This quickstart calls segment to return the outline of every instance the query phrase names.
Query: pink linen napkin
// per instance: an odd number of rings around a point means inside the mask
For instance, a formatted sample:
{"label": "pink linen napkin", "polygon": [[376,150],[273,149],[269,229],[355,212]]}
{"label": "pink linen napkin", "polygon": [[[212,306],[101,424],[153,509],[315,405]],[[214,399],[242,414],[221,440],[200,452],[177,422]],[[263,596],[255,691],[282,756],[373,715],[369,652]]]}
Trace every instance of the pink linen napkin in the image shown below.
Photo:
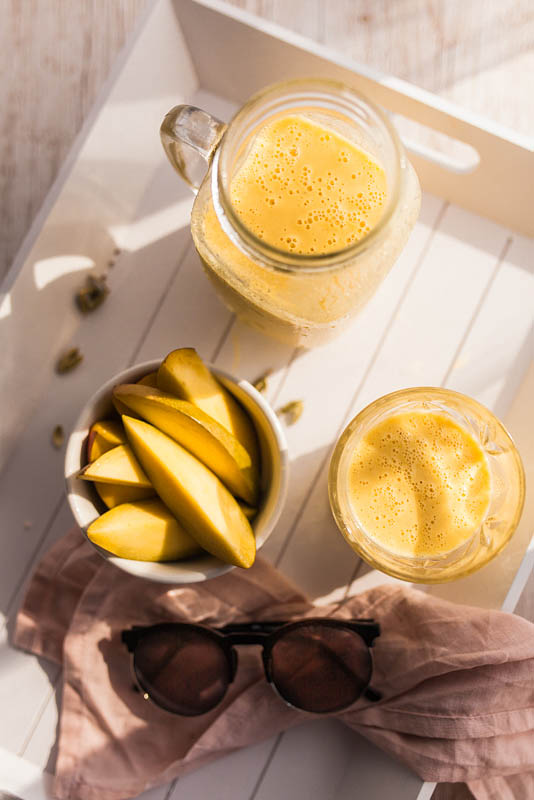
{"label": "pink linen napkin", "polygon": [[100,558],[75,529],[57,543],[38,565],[17,619],[13,642],[18,646],[63,665],[64,684],[54,791],[57,798],[73,800],[123,800],[186,773],[214,759],[310,719],[308,715],[286,706],[267,684],[256,648],[240,648],[238,674],[221,705],[201,717],[185,718],[162,711],[134,691],[129,655],[120,640],[120,632],[134,624],[150,624],[180,619],[220,626],[232,621],[297,618],[302,616],[375,617],[383,630],[373,649],[374,665],[372,684],[384,697],[378,704],[362,700],[336,717],[430,781],[466,781],[478,800],[521,800],[534,797],[534,625],[514,615],[451,604],[407,587],[383,585],[334,606],[316,608],[261,557],[250,570],[235,570],[219,578],[191,586],[177,587],[132,578]]}

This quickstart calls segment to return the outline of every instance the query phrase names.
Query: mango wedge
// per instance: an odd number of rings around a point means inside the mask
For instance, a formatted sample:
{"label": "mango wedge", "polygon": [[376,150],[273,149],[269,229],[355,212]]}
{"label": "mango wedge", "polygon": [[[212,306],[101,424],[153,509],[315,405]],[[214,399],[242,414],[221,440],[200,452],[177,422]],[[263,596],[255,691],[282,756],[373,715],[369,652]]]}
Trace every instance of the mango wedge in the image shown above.
{"label": "mango wedge", "polygon": [[103,420],[93,424],[90,429],[87,444],[87,453],[89,461],[94,461],[107,451],[117,446],[126,442],[126,438],[121,423],[115,420]]}
{"label": "mango wedge", "polygon": [[217,381],[193,348],[181,348],[173,351],[165,358],[158,370],[158,388],[190,402],[197,406],[230,432],[243,446],[249,454],[253,464],[258,464],[258,445],[255,429],[248,415],[229,392]]}
{"label": "mango wedge", "polygon": [[[87,447],[88,453],[88,458],[90,462],[97,460],[100,456],[122,443],[126,443],[126,436],[121,423],[114,420],[106,420],[95,423],[90,429]],[[98,482],[94,484],[94,488],[106,506],[110,509],[121,504],[150,498],[155,494],[152,489],[129,486],[122,486],[118,484],[111,484]]]}
{"label": "mango wedge", "polygon": [[89,527],[87,533],[92,542],[119,557],[143,561],[172,561],[181,559],[200,552],[198,544],[184,529],[159,499],[153,499],[137,502],[127,503],[119,505],[97,518]]}
{"label": "mango wedge", "polygon": [[137,384],[151,387],[156,389],[158,385],[157,382],[157,371],[149,373],[139,380]]}
{"label": "mango wedge", "polygon": [[225,562],[246,568],[251,566],[255,557],[255,539],[249,523],[235,499],[213,472],[175,441],[148,423],[124,415],[123,423],[130,445],[160,498],[178,520],[203,548]]}
{"label": "mango wedge", "polygon": [[153,489],[109,483],[95,482],[94,487],[96,491],[108,509],[113,508],[124,503],[130,503],[148,499],[156,495]]}
{"label": "mango wedge", "polygon": [[113,394],[114,398],[179,443],[194,455],[215,473],[233,494],[237,495],[253,506],[257,501],[259,488],[257,471],[252,462],[249,454],[236,438],[212,418],[195,405],[145,385],[126,384],[116,387]]}
{"label": "mango wedge", "polygon": [[150,480],[144,472],[129,445],[120,445],[105,453],[99,458],[82,469],[78,476],[82,479],[105,483],[111,483],[142,488],[151,488]]}
{"label": "mango wedge", "polygon": [[118,415],[121,417],[126,414],[127,415],[133,415],[131,411],[118,400],[113,399],[113,404]]}
{"label": "mango wedge", "polygon": [[258,509],[250,506],[243,502],[239,502],[239,505],[242,511],[245,516],[249,521],[253,519],[258,514]]}

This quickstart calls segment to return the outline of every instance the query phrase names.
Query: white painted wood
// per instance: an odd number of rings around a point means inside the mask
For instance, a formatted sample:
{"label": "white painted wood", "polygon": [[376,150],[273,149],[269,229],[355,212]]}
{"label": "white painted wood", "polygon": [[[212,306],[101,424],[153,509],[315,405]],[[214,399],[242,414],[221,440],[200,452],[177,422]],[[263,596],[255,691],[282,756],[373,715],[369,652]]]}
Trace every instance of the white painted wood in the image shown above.
{"label": "white painted wood", "polygon": [[[534,354],[532,327],[534,303],[534,240],[515,235],[507,247],[505,255],[489,288],[488,294],[467,335],[461,351],[451,369],[447,379],[446,386],[476,397],[482,403],[491,408],[497,416],[504,419],[517,392],[522,378]],[[510,354],[515,354],[515,358],[511,359]]]}
{"label": "white painted wood", "polygon": [[[368,798],[377,797],[386,798],[393,797],[397,800],[414,800],[422,782],[410,770],[397,763],[393,772],[390,758],[373,745],[335,720],[325,719],[311,722],[288,731],[277,739],[269,755],[269,760],[253,795],[253,800],[270,800],[277,797],[290,797],[294,800],[348,800],[356,796]],[[375,794],[377,790],[377,776],[380,783],[380,794]]]}
{"label": "white painted wood", "polygon": [[[434,784],[422,784],[419,778],[410,770],[401,764],[396,762],[394,773],[391,769],[391,762],[385,758],[385,754],[369,743],[362,737],[353,734],[352,743],[352,754],[347,763],[345,772],[335,795],[335,800],[356,800],[356,798],[371,798],[376,797],[385,800],[409,800],[429,800],[432,793]],[[380,787],[381,795],[376,794],[377,776],[380,776]],[[429,794],[422,794],[425,786],[433,787]]]}
{"label": "white painted wood", "polygon": [[[354,408],[355,412],[364,407],[376,397],[404,386],[441,385],[461,343],[465,330],[469,326],[497,266],[500,253],[506,242],[508,232],[486,220],[476,217],[453,206],[449,206],[404,302],[388,331],[379,355]],[[515,354],[509,354],[510,361]]]}
{"label": "white painted wood", "polygon": [[[195,90],[196,80],[187,51],[169,2],[159,2],[133,48],[134,38],[119,73],[114,73],[77,140],[70,157],[59,175],[3,284],[0,294],[0,340],[2,344],[2,369],[0,373],[0,404],[3,410],[0,422],[0,469],[5,461],[28,416],[40,400],[59,349],[70,345],[76,336],[80,316],[73,307],[73,292],[83,281],[84,273],[79,270],[81,256],[97,273],[104,272],[115,248],[114,225],[123,225],[146,214],[190,198],[169,172],[156,134],[162,117],[171,104]],[[143,263],[152,258],[157,272],[160,243],[153,241],[154,250],[142,253]],[[39,326],[28,349],[28,332],[38,317]],[[161,58],[146,57],[146,53],[157,52]],[[126,296],[123,310],[133,306]],[[187,209],[182,209],[183,223],[187,222]]]}
{"label": "white painted wood", "polygon": [[52,775],[42,773],[40,769],[22,759],[17,757],[7,750],[0,748],[0,791],[6,791],[20,796],[21,800],[52,800],[51,788]]}
{"label": "white painted wood", "polygon": [[276,737],[257,745],[238,751],[220,760],[213,762],[202,769],[185,776],[177,781],[169,800],[192,800],[192,798],[211,798],[216,792],[217,800],[248,800],[253,797],[258,781],[258,777],[261,773],[269,754],[276,741]]}
{"label": "white painted wood", "polygon": [[268,800],[274,797],[283,797],[291,786],[291,800],[333,800],[345,771],[347,761],[350,759],[355,737],[349,736],[340,723],[334,720],[317,720],[293,729],[279,737],[270,760],[257,788],[254,800]]}
{"label": "white painted wood", "polygon": [[49,693],[45,705],[41,707],[39,715],[36,719],[35,724],[29,731],[23,746],[19,748],[18,752],[24,759],[39,767],[44,771],[54,773],[57,754],[57,741],[59,730],[59,711],[62,694],[62,675],[59,669],[57,677]]}
{"label": "white painted wood", "polygon": [[[53,778],[49,771],[44,771],[30,761],[16,756],[7,750],[0,748],[0,792],[9,792],[14,794],[22,800],[53,800],[52,786]],[[139,796],[139,800],[167,800],[167,787],[160,787],[144,792]]]}
{"label": "white painted wood", "polygon": [[[195,49],[193,67],[169,1],[163,0],[155,8],[108,97],[94,116],[94,123],[46,208],[43,227],[20,258],[18,278],[12,273],[0,329],[17,344],[9,350],[4,399],[13,396],[13,381],[21,400],[0,431],[6,465],[0,483],[0,533],[3,557],[0,563],[0,611],[13,613],[32,564],[69,525],[62,487],[62,454],[50,449],[50,430],[60,421],[68,431],[88,394],[126,364],[162,355],[177,344],[190,345],[223,368],[253,380],[272,367],[267,394],[275,406],[303,397],[306,410],[297,424],[287,429],[293,462],[290,495],[282,519],[263,552],[314,596],[346,592],[358,562],[335,529],[326,501],[326,460],[337,436],[348,419],[368,401],[401,385],[442,382],[470,393],[504,414],[525,420],[525,384],[521,382],[527,363],[528,268],[532,265],[532,242],[426,193],[420,219],[401,258],[353,327],[342,337],[321,350],[303,353],[272,342],[238,324],[215,296],[198,263],[186,226],[191,199],[164,161],[155,134],[161,113],[180,98],[199,103],[224,119],[269,65],[267,55],[279,52],[281,65],[323,64],[302,49],[258,33],[187,0],[176,6],[191,47],[200,34],[190,26],[209,20],[202,34],[214,47]],[[233,755],[177,782],[170,791],[173,798],[224,796],[235,798],[312,797],[344,800],[357,790],[368,798],[428,796],[429,786],[350,732],[330,721],[305,725],[282,736]],[[53,685],[60,675],[55,667],[47,674],[35,658],[0,645],[0,743],[42,767],[47,764],[57,722]],[[83,257],[101,264],[118,242],[123,252],[110,272],[111,296],[98,313],[82,319],[69,305],[69,297],[87,268]],[[498,606],[508,591],[526,547],[534,509],[530,505],[514,555],[489,601]],[[61,379],[51,371],[60,347],[80,344],[86,359],[78,371]],[[236,71],[230,54],[238,54],[244,38],[258,44],[258,72]],[[493,141],[498,156],[513,157],[520,145],[483,130],[483,142]],[[515,603],[530,563],[528,555],[507,604]],[[419,111],[425,95],[407,89],[409,109]],[[164,800],[166,787],[145,794],[146,800]],[[443,122],[443,113],[432,99],[428,114]],[[399,82],[383,96],[400,103]],[[525,435],[524,420],[514,432],[521,449]],[[61,252],[70,262],[41,263]],[[473,127],[464,117],[457,123],[464,132]],[[116,131],[126,118],[117,150]],[[154,85],[165,87],[154,101]],[[109,166],[119,158],[120,174]]]}
{"label": "white painted wood", "polygon": [[[58,507],[58,511],[49,527],[40,530],[38,543],[32,556],[32,560],[28,562],[25,569],[18,573],[12,582],[13,590],[5,606],[5,611],[0,616],[0,632],[4,629],[9,619],[13,619],[13,614],[22,601],[33,565],[39,560],[50,547],[74,525],[71,511],[65,498]],[[37,524],[34,520],[33,525]]]}
{"label": "white painted wood", "polygon": [[5,629],[0,635],[0,657],[1,661],[0,700],[2,711],[0,729],[0,747],[4,747],[15,753],[21,753],[29,733],[33,728],[47,704],[51,693],[50,682],[56,679],[58,672],[57,667],[13,648],[7,644],[7,633]]}
{"label": "white painted wood", "polygon": [[[319,351],[304,351],[298,354],[286,379],[277,402],[281,405],[296,399],[304,398],[304,410],[298,424],[286,429],[292,462],[289,493],[285,508],[276,530],[266,544],[264,552],[277,563],[281,563],[283,554],[306,499],[316,484],[317,475],[341,429],[342,424],[354,395],[381,346],[381,340],[411,279],[427,246],[444,202],[425,194],[420,218],[404,251],[375,296],[346,333]],[[329,549],[320,556],[330,561],[330,554],[336,561],[341,543],[337,535],[332,542],[336,555]],[[322,575],[323,581],[329,581],[329,571],[326,565]],[[345,552],[343,561],[351,563],[350,553]],[[310,536],[310,554],[316,552]],[[289,573],[298,580],[299,576],[288,567]],[[310,591],[309,583],[304,587]]]}
{"label": "white painted wood", "polygon": [[274,406],[278,407],[277,397],[291,361],[295,355],[293,348],[273,340],[268,341],[262,333],[252,329],[236,319],[229,331],[218,357],[219,365],[233,374],[245,377],[249,380],[254,381],[268,373],[267,384],[264,394]]}
{"label": "white painted wood", "polygon": [[[437,783],[425,782],[421,787],[415,799],[416,800],[430,800],[434,793]],[[467,787],[466,790],[468,792]]]}
{"label": "white painted wood", "polygon": [[[534,231],[534,224],[529,201],[532,179],[525,176],[534,176],[534,147],[532,139],[480,118],[404,81],[376,72],[363,64],[356,63],[325,47],[309,41],[297,34],[228,6],[219,0],[181,0],[176,7],[202,85],[211,91],[241,103],[259,88],[270,83],[304,75],[317,75],[348,82],[385,108],[469,145],[479,153],[480,166],[469,173],[462,174],[441,165],[438,158],[430,160],[412,147],[411,156],[424,189],[441,196],[476,213],[490,218],[530,236]],[[211,35],[209,57],[206,57],[206,35]],[[225,69],[212,68],[224,62]]]}
{"label": "white painted wood", "polygon": [[[529,0],[450,0],[446,3],[429,3],[425,0],[404,0],[400,3],[377,0],[370,7],[366,0],[335,0],[335,14],[325,0],[230,0],[233,5],[246,9],[384,73],[400,77],[530,136],[534,122],[530,100],[528,76],[534,72],[533,18],[529,13]],[[41,204],[125,38],[147,6],[146,0],[93,0],[89,3],[29,3],[5,0],[0,33],[0,91],[5,124],[0,132],[0,158],[3,164],[0,179],[0,277],[4,274]],[[437,133],[428,131],[431,145]]]}
{"label": "white painted wood", "polygon": [[[97,312],[78,322],[76,337],[48,354],[40,374],[47,384],[34,399],[32,413],[19,437],[16,451],[5,466],[0,487],[0,504],[4,528],[11,532],[5,543],[4,564],[11,566],[0,582],[0,611],[13,592],[13,583],[31,556],[45,527],[52,521],[63,493],[63,452],[53,449],[50,439],[53,428],[60,423],[68,435],[85,400],[106,380],[129,363],[138,359],[139,347],[144,337],[144,332],[159,304],[167,294],[168,283],[180,265],[180,256],[189,244],[189,232],[182,228],[170,236],[145,248],[122,256],[110,275],[111,295]],[[60,376],[53,373],[53,364],[62,350],[75,343],[85,356],[82,365],[72,374]],[[55,319],[63,313],[65,298],[59,292],[56,313],[52,316],[34,313],[40,324],[53,326]],[[13,363],[3,374],[7,394],[10,374],[22,376],[26,371]],[[21,362],[32,349],[35,338],[27,328],[26,344]],[[27,382],[29,392],[34,390],[31,380]],[[29,528],[24,524],[28,522],[33,523]]]}
{"label": "white painted wood", "polygon": [[513,613],[527,584],[527,582],[534,569],[534,539],[531,539],[529,545],[511,586],[502,605],[502,610],[508,612]]}

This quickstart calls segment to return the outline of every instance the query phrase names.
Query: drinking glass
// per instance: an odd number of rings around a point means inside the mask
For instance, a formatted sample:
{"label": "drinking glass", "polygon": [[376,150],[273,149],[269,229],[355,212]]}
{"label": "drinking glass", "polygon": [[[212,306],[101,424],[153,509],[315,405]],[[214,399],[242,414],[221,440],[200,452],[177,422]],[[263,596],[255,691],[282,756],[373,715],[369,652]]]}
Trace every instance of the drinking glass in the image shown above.
{"label": "drinking glass", "polygon": [[[487,408],[468,396],[446,389],[430,387],[406,389],[389,394],[373,402],[360,412],[347,426],[337,442],[330,464],[329,475],[329,490],[330,504],[337,526],[353,550],[373,567],[395,577],[413,582],[428,583],[439,583],[465,576],[478,570],[496,556],[510,539],[519,522],[525,498],[525,476],[520,456],[510,435],[502,424]],[[388,418],[402,412],[422,412],[437,412],[448,417],[467,431],[480,446],[485,456],[490,476],[490,502],[483,522],[468,540],[452,551],[432,557],[408,557],[385,549],[370,536],[360,523],[350,501],[349,474],[352,454],[360,441],[371,429]]]}

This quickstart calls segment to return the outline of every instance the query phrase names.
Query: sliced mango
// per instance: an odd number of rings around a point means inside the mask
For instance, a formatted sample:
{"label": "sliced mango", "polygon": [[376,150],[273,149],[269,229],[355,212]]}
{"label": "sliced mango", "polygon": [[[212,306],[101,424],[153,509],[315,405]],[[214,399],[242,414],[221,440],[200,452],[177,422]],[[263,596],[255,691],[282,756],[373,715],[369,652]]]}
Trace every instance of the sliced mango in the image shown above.
{"label": "sliced mango", "polygon": [[95,482],[94,487],[96,491],[106,506],[110,509],[122,504],[148,499],[156,495],[153,489],[109,483]]}
{"label": "sliced mango", "polygon": [[172,561],[181,559],[200,552],[200,546],[185,530],[159,499],[120,504],[95,520],[89,527],[87,533],[92,542],[119,557],[143,561]]}
{"label": "sliced mango", "polygon": [[255,539],[249,523],[235,499],[212,471],[179,444],[153,426],[143,421],[124,415],[123,423],[130,445],[160,498],[178,520],[203,548],[225,562],[244,567],[251,567],[255,557]]}
{"label": "sliced mango", "polygon": [[134,415],[127,407],[118,400],[113,399],[113,404],[117,413],[121,418],[124,414],[132,416]]}
{"label": "sliced mango", "polygon": [[97,482],[118,484],[128,486],[134,486],[140,488],[151,488],[150,480],[144,472],[128,444],[117,446],[103,454],[95,461],[90,463],[79,472],[78,477],[85,480],[91,480]]}
{"label": "sliced mango", "polygon": [[157,380],[157,371],[149,373],[139,380],[137,384],[151,387],[156,388],[158,387]]}
{"label": "sliced mango", "polygon": [[253,519],[258,514],[258,509],[250,506],[243,502],[239,502],[239,505],[242,511],[245,516],[249,521]]}
{"label": "sliced mango", "polygon": [[255,429],[248,415],[231,394],[216,379],[193,348],[181,348],[173,351],[165,358],[158,370],[158,388],[190,402],[197,406],[230,432],[243,446],[249,454],[253,464],[258,465],[258,445]]}
{"label": "sliced mango", "polygon": [[[126,436],[121,422],[114,420],[106,420],[95,423],[90,430],[88,442],[88,460],[92,462],[105,453],[122,443],[126,443]],[[123,503],[127,503],[147,499],[155,495],[153,489],[130,486],[123,486],[116,484],[97,482],[93,486],[107,508],[112,508]]]}
{"label": "sliced mango", "polygon": [[126,442],[126,438],[121,423],[115,420],[102,420],[93,424],[90,429],[87,444],[87,453],[89,461],[93,461],[112,448]]}
{"label": "sliced mango", "polygon": [[114,398],[179,443],[200,460],[220,478],[230,491],[252,504],[257,503],[259,487],[257,471],[251,461],[250,455],[235,437],[198,407],[187,401],[181,400],[172,395],[145,385],[125,384],[114,388]]}

